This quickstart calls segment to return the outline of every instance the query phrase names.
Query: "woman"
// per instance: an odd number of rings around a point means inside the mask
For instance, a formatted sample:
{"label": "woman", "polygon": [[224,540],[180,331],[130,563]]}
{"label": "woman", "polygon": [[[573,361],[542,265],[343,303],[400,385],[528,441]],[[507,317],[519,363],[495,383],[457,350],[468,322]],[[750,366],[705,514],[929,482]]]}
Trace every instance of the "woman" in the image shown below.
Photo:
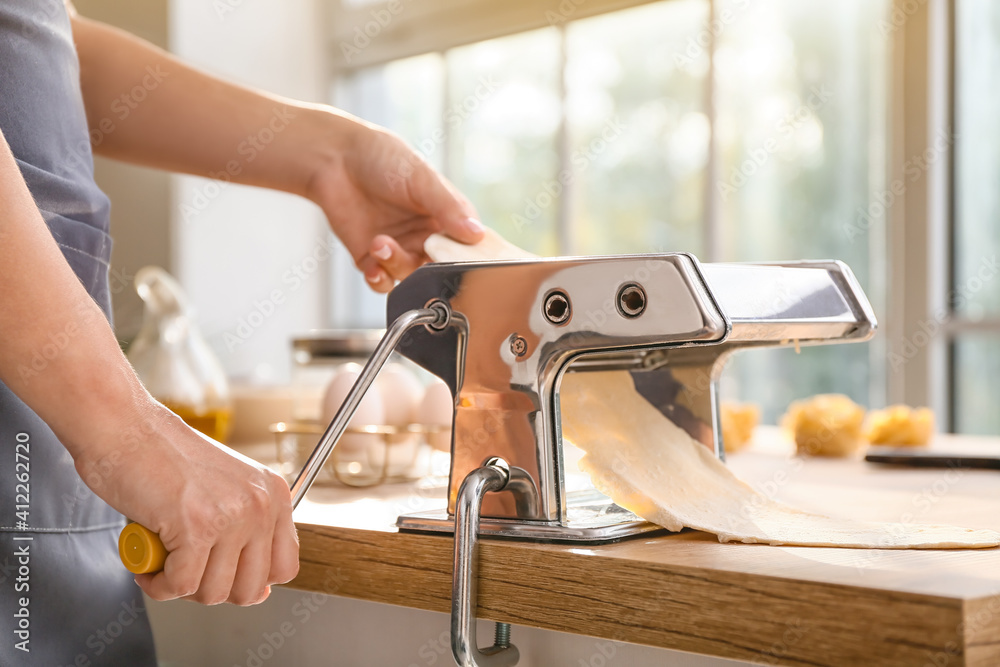
{"label": "woman", "polygon": [[[162,574],[135,576],[135,583],[153,599],[189,598],[204,603],[256,604],[267,597],[270,585],[289,581],[298,571],[298,551],[287,484],[267,469],[199,435],[147,394],[126,362],[110,327],[108,201],[93,182],[90,137],[100,137],[93,150],[108,157],[204,176],[225,173],[231,180],[301,194],[320,206],[373,289],[383,292],[426,260],[421,241],[434,230],[471,244],[483,235],[472,206],[396,137],[328,107],[298,103],[225,83],[183,65],[168,54],[125,33],[82,18],[59,0],[5,0],[0,6],[0,194],[0,451],[2,455],[0,542],[0,665],[155,665],[155,655],[139,589],[117,561],[116,540],[125,515],[158,531],[170,553]],[[271,126],[273,140],[251,160],[236,151],[241,142]],[[138,85],[154,89],[139,103],[126,95]]]}

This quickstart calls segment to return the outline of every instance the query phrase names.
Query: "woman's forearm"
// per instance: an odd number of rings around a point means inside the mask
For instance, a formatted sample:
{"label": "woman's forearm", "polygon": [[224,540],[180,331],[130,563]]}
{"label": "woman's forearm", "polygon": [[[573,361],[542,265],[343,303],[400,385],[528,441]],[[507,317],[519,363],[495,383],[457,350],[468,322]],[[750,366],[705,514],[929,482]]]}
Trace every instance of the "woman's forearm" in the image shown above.
{"label": "woman's forearm", "polygon": [[63,258],[26,186],[5,139],[0,134],[0,286],[4,292],[0,314],[0,379],[51,426],[76,459],[106,455],[100,448],[113,447],[126,422],[139,423],[156,404],[145,392],[120,350],[108,322]]}
{"label": "woman's forearm", "polygon": [[398,136],[327,106],[297,102],[224,82],[186,65],[164,51],[116,29],[73,15],[73,30],[81,67],[81,86],[95,153],[158,168],[286,191],[307,197],[319,206],[373,289],[385,293],[428,259],[422,245],[431,233],[440,232],[467,244],[481,240],[483,232],[473,205]]}
{"label": "woman's forearm", "polygon": [[161,49],[115,28],[74,15],[73,31],[81,66],[81,83],[94,152],[102,155],[158,168],[277,189],[307,196],[312,176],[332,160],[337,160],[358,121],[324,106],[301,103],[225,82],[187,65]]}

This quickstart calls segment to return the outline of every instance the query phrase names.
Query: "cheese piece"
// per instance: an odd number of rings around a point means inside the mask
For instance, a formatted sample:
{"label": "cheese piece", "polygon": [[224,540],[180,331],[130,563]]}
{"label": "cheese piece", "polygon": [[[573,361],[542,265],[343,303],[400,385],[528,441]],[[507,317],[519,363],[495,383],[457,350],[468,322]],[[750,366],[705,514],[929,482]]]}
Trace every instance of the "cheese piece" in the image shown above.
{"label": "cheese piece", "polygon": [[565,373],[560,394],[563,434],[586,453],[579,463],[597,488],[620,505],[647,520],[676,532],[686,527],[716,534],[721,542],[765,543],[775,545],[821,546],[865,548],[979,548],[1000,546],[1000,532],[945,526],[850,521],[799,511],[774,501],[742,482],[708,450],[649,404],[636,391],[628,371]]}
{"label": "cheese piece", "polygon": [[441,234],[432,234],[424,241],[424,251],[433,262],[481,261],[503,259],[523,259],[537,257],[507,241],[491,228],[485,228],[485,236],[479,243],[471,245],[459,242]]}
{"label": "cheese piece", "polygon": [[724,451],[730,453],[741,451],[749,445],[753,432],[759,421],[760,415],[759,409],[756,405],[727,402],[722,402],[720,408],[720,419]]}
{"label": "cheese piece", "polygon": [[934,414],[929,408],[919,408],[915,409],[904,405],[894,405],[882,410],[873,411],[869,415],[867,436],[871,444],[903,446],[926,446],[929,442],[934,430]]}
{"label": "cheese piece", "polygon": [[793,402],[782,420],[782,425],[793,434],[798,454],[805,455],[836,457],[845,457],[857,454],[866,444],[863,429],[865,410],[846,396],[839,394],[821,394],[808,399]]}

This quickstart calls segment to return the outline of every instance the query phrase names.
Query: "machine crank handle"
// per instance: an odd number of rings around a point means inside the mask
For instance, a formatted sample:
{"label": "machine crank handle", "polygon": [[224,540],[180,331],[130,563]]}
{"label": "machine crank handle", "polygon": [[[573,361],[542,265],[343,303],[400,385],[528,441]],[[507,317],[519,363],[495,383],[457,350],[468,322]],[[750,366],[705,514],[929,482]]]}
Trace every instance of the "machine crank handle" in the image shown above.
{"label": "machine crank handle", "polygon": [[[291,487],[293,509],[297,507],[331,454],[335,445],[345,430],[358,407],[363,396],[406,332],[412,327],[425,325],[434,330],[442,330],[448,326],[451,318],[450,308],[442,301],[430,303],[426,308],[410,310],[400,315],[390,326],[363,369],[357,380]],[[119,555],[124,566],[134,574],[153,573],[161,571],[168,554],[158,534],[134,522],[128,524],[121,532],[119,540]]]}

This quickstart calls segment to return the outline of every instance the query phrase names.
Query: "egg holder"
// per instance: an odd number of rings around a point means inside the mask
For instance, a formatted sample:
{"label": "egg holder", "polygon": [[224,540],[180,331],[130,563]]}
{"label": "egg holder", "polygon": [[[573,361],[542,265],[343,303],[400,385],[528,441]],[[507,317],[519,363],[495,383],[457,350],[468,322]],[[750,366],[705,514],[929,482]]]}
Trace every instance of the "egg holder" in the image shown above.
{"label": "egg holder", "polygon": [[[339,451],[335,447],[314,483],[336,482],[349,487],[362,488],[385,484],[411,482],[426,477],[430,472],[430,445],[422,438],[450,430],[450,426],[410,424],[402,426],[388,425],[367,425],[345,428],[344,434],[386,436],[381,445],[368,445],[380,448],[382,466],[370,464],[366,470],[359,461],[352,459],[338,460]],[[275,437],[278,462],[283,475],[289,470],[299,471],[303,462],[300,452],[311,452],[326,426],[318,421],[297,421],[293,422],[278,422],[270,425],[269,430]],[[413,445],[413,456],[393,459],[390,452],[398,452],[403,445],[390,442],[392,436],[403,436],[412,435],[421,439]],[[422,456],[428,465],[420,465]]]}
{"label": "egg holder", "polygon": [[[594,490],[567,493],[559,406],[561,381],[565,372],[628,371],[640,395],[688,434],[724,458],[718,407],[718,377],[732,352],[751,347],[778,347],[867,340],[877,325],[872,308],[849,268],[839,261],[814,261],[773,264],[703,264],[685,252],[644,255],[442,263],[423,266],[402,282],[388,296],[387,317],[390,326],[293,485],[294,503],[303,498],[378,372],[393,350],[442,379],[455,397],[447,509],[398,517],[397,527],[404,531],[455,533],[451,632],[453,654],[458,665],[495,667],[517,664],[517,648],[509,644],[509,626],[499,624],[494,646],[480,650],[476,641],[475,553],[479,535],[549,541],[602,543],[658,529]],[[621,465],[643,465],[642,461],[622,461]]]}

